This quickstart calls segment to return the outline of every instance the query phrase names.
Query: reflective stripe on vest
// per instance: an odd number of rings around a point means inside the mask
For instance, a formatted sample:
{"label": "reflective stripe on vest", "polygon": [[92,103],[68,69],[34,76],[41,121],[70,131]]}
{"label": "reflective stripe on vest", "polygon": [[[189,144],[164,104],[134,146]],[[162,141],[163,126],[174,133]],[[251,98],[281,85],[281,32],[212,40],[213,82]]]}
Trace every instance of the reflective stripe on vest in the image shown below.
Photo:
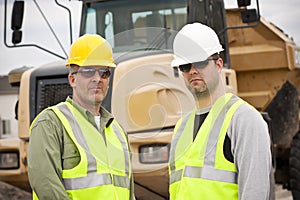
{"label": "reflective stripe on vest", "polygon": [[182,176],[186,177],[195,178],[199,178],[216,181],[224,182],[236,184],[237,182],[237,175],[235,171],[231,171],[221,170],[215,168],[215,162],[217,147],[216,143],[218,140],[221,128],[225,119],[227,113],[230,108],[235,104],[235,108],[232,114],[233,114],[237,107],[245,102],[235,96],[231,94],[225,94],[229,97],[227,102],[226,102],[213,123],[213,126],[210,131],[206,145],[206,147],[203,166],[185,166],[184,169],[180,169],[176,170],[176,164],[175,166],[176,158],[175,151],[179,140],[183,133],[187,122],[191,116],[195,114],[195,110],[190,114],[184,117],[172,141],[172,145],[170,151],[170,160],[169,164],[170,172],[170,184],[181,180]]}
{"label": "reflective stripe on vest", "polygon": [[[204,167],[186,166],[185,169],[183,177],[197,178],[201,178],[209,180],[219,181],[231,183],[237,183],[236,176],[236,172],[217,170],[217,169],[206,166]],[[170,183],[173,183],[181,180],[182,175],[183,171],[181,168],[180,170],[174,171],[170,179]]]}
{"label": "reflective stripe on vest", "polygon": [[[97,162],[95,157],[90,153],[86,153],[87,160],[88,164],[87,167],[87,171],[89,172],[86,176],[73,178],[64,178],[63,180],[66,190],[72,190],[81,189],[104,185],[112,184],[112,183],[116,186],[130,189],[130,182],[129,175],[130,177],[129,168],[129,156],[128,154],[129,150],[126,142],[123,137],[121,133],[113,122],[111,125],[119,140],[122,145],[125,161],[125,170],[126,176],[119,176],[115,174],[111,178],[111,174],[107,173],[97,174]],[[82,133],[78,123],[74,118],[73,114],[65,103],[63,104],[59,104],[57,107],[66,118],[72,130],[78,144],[86,150],[86,151],[91,152],[88,145],[83,133]],[[113,182],[112,180],[113,177]]]}

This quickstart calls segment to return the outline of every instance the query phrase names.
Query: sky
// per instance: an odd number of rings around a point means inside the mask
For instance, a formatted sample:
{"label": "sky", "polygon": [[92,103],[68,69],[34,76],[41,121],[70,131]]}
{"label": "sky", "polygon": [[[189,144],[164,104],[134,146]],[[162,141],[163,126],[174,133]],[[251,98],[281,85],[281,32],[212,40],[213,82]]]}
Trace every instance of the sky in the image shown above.
{"label": "sky", "polygon": [[[61,42],[61,46],[56,41],[55,36],[51,35],[51,31],[44,21],[42,16],[38,13],[38,9],[35,5],[33,0],[25,0],[25,6],[24,17],[22,29],[23,33],[23,38],[22,42],[27,44],[34,43],[42,47],[50,50],[66,58],[65,52],[67,53],[71,44],[67,14],[65,10],[57,6],[54,1],[46,0],[36,0],[47,19],[53,30]],[[55,61],[60,60],[60,58],[33,47],[9,48],[4,45],[4,4],[5,0],[0,0],[0,69],[0,75],[7,75],[11,70],[25,66],[38,66]],[[287,1],[279,0],[259,0],[260,13],[263,18],[271,22],[282,30],[300,46],[300,13],[298,9],[300,6],[300,0],[291,0]],[[71,9],[73,24],[73,41],[78,37],[81,6],[81,2],[77,1],[59,0],[58,2]],[[12,0],[8,0],[7,18],[6,43],[12,46],[11,39],[10,19],[12,7]],[[225,0],[225,4],[228,8],[235,4],[236,0]],[[252,0],[255,5],[256,1]],[[64,51],[60,47],[64,47]]]}

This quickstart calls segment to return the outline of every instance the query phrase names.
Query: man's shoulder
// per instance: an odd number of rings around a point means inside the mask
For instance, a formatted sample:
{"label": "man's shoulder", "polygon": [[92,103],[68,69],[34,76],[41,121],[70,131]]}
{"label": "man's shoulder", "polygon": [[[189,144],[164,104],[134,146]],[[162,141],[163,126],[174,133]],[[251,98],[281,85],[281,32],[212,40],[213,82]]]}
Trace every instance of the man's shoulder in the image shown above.
{"label": "man's shoulder", "polygon": [[258,110],[250,104],[248,103],[244,103],[246,104],[243,104],[238,107],[236,112],[241,115],[258,115],[260,114]]}
{"label": "man's shoulder", "polygon": [[265,124],[265,121],[263,117],[262,113],[261,113],[255,108],[252,105],[248,104],[243,104],[239,106],[239,107],[236,111],[233,116],[233,120],[239,123],[256,124]]}
{"label": "man's shoulder", "polygon": [[38,114],[35,118],[33,122],[34,125],[36,125],[43,122],[50,122],[54,123],[59,121],[57,116],[53,110],[48,108],[49,109],[45,109]]}

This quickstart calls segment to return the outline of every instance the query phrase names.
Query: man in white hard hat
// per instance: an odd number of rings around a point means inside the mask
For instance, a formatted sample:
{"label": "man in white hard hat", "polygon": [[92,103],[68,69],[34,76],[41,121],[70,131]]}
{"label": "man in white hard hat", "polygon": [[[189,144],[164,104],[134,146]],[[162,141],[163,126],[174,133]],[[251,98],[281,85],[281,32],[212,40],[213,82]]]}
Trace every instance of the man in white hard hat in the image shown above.
{"label": "man in white hard hat", "polygon": [[126,200],[134,200],[133,181],[130,151],[126,133],[110,113],[102,106],[102,102],[107,94],[109,79],[111,73],[110,69],[116,67],[113,58],[112,48],[106,40],[99,35],[95,34],[85,34],[76,40],[71,47],[67,65],[70,69],[68,77],[70,85],[73,91],[72,96],[68,97],[65,101],[46,109],[39,114],[32,123],[30,136],[28,161],[29,165],[29,179],[33,192],[33,200],[42,200],[47,199],[68,200],[72,199],[81,200],[93,199]]}
{"label": "man in white hard hat", "polygon": [[175,200],[189,199],[218,200],[230,199],[265,200],[270,198],[270,181],[272,165],[271,158],[270,141],[267,124],[257,110],[235,95],[230,93],[226,93],[222,80],[221,73],[223,65],[223,61],[219,54],[223,49],[215,32],[208,26],[198,23],[193,23],[185,26],[179,31],[174,40],[174,58],[172,62],[172,67],[178,67],[182,73],[187,86],[195,98],[196,108],[177,122],[171,144],[169,165],[170,183],[170,199]]}

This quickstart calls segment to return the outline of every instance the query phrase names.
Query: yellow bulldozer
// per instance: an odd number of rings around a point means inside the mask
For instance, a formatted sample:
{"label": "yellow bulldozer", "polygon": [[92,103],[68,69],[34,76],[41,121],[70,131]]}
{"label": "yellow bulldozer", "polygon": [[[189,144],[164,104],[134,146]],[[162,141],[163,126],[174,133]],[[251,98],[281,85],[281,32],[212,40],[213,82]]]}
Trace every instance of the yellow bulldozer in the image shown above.
{"label": "yellow bulldozer", "polygon": [[[223,0],[151,0],[126,0],[98,1],[83,0],[80,27],[80,35],[87,33],[98,33],[107,39],[113,47],[117,68],[113,70],[110,82],[110,89],[104,102],[105,107],[113,113],[117,120],[127,131],[133,155],[132,160],[135,183],[135,190],[137,199],[168,199],[168,172],[167,165],[171,137],[176,121],[194,107],[194,100],[190,93],[184,85],[182,76],[177,69],[171,67],[172,53],[172,43],[177,31],[187,23],[200,22],[208,25],[216,31],[225,50],[221,55],[225,63],[223,74],[226,90],[236,94],[251,104],[262,113],[269,126],[272,141],[273,163],[275,171],[275,182],[292,191],[294,199],[300,199],[300,147],[299,110],[300,62],[300,48],[280,29],[260,16],[258,0],[252,8],[250,0],[237,0],[237,8],[225,9]],[[19,139],[12,144],[0,139],[0,180],[19,185],[30,190],[26,177],[27,173],[27,149],[29,138],[29,126],[36,115],[45,108],[64,100],[71,92],[67,78],[68,71],[65,65],[65,57],[52,52],[47,51],[60,59],[56,62],[25,70],[20,79],[14,79],[14,73],[10,73],[12,85],[20,86],[18,108],[18,125]],[[12,16],[12,44],[5,43],[8,48],[19,48],[30,45],[46,50],[35,44],[22,44],[22,33],[21,29],[23,17],[24,1],[16,1]]]}

